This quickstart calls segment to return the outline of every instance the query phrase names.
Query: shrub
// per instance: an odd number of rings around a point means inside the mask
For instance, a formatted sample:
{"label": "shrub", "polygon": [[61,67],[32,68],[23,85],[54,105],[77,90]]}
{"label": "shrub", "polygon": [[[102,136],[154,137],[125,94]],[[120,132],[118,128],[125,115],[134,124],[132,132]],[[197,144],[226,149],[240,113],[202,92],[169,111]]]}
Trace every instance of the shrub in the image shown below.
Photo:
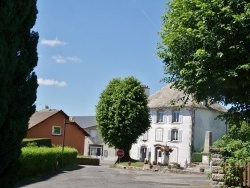
{"label": "shrub", "polygon": [[33,138],[29,139],[31,138],[25,138],[27,139],[23,139],[22,144],[21,146],[24,147],[28,146],[26,145],[32,143],[37,143],[35,144],[39,147],[43,146],[48,147],[52,147],[51,140],[52,139],[46,138]]}
{"label": "shrub", "polygon": [[192,153],[191,158],[191,162],[202,162],[202,154],[197,152],[196,153]]}
{"label": "shrub", "polygon": [[[20,158],[21,166],[20,174],[19,179],[22,179],[36,176],[42,174],[55,171],[58,167],[58,165],[61,161],[62,152],[62,148],[60,147],[53,148],[41,147],[23,147],[22,150],[22,154]],[[65,147],[63,155],[63,166],[69,166],[75,164],[77,154],[77,150],[72,148]]]}

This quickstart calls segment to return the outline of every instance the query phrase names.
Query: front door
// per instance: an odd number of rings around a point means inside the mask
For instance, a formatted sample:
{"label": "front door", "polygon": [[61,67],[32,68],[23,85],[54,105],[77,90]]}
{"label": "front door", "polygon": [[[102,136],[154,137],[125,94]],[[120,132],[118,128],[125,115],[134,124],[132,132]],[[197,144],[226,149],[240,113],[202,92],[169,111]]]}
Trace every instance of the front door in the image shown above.
{"label": "front door", "polygon": [[155,162],[159,163],[158,162],[162,163],[162,151],[159,149],[157,149],[157,161]]}
{"label": "front door", "polygon": [[141,161],[144,161],[146,157],[147,153],[147,148],[144,146],[141,147],[141,153],[140,151],[141,155]]}

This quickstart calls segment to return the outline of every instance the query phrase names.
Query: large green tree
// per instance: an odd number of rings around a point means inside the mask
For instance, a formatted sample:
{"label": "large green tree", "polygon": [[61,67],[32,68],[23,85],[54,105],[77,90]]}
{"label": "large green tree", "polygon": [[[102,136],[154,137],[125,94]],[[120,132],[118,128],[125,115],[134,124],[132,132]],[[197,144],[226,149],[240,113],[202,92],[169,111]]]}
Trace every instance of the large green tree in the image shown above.
{"label": "large green tree", "polygon": [[165,64],[164,69],[166,76],[165,81],[173,83],[175,88],[181,89],[188,94],[192,94],[197,101],[214,101],[219,102],[225,105],[231,104],[232,107],[226,117],[228,121],[236,122],[243,120],[249,122],[250,118],[250,22],[250,2],[247,0],[172,0],[169,4],[169,9],[167,9],[163,16],[163,23],[160,35],[162,39],[159,45],[159,57],[163,59]]}
{"label": "large green tree", "polygon": [[9,187],[13,187],[17,179],[19,168],[20,170],[19,157],[21,152],[20,147],[21,141],[26,135],[29,117],[34,113],[35,109],[34,103],[36,99],[37,82],[37,78],[33,70],[36,65],[38,60],[37,51],[38,33],[31,31],[31,29],[35,23],[37,13],[36,0],[0,0],[0,187],[8,188]]}
{"label": "large green tree", "polygon": [[113,147],[117,149],[123,149],[125,154],[121,161],[126,161],[131,159],[129,155],[129,151],[133,143],[135,143],[138,137],[149,129],[150,125],[149,109],[147,105],[147,96],[142,85],[136,78],[132,77],[126,77],[125,79],[115,78],[109,82],[105,90],[101,93],[99,101],[96,107],[96,118],[98,125],[98,130],[100,133],[104,142]]}

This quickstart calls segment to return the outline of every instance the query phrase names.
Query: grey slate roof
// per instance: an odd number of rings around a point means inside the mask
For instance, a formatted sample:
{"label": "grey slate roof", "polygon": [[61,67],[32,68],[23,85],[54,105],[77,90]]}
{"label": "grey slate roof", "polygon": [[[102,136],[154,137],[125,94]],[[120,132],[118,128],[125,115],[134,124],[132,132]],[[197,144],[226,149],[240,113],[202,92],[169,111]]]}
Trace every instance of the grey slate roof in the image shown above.
{"label": "grey slate roof", "polygon": [[90,127],[97,126],[97,122],[96,121],[95,116],[74,116],[75,122],[83,128],[85,129],[86,128]]}
{"label": "grey slate roof", "polygon": [[30,128],[36,125],[52,116],[60,111],[61,110],[54,110],[48,109],[50,110],[43,110],[35,112],[30,118],[29,123],[29,128]]}
{"label": "grey slate roof", "polygon": [[[171,84],[167,84],[167,85],[159,90],[148,98],[148,104],[149,108],[153,109],[166,108],[174,108],[183,105],[183,101],[181,100],[180,99],[185,96],[183,92],[176,89],[170,88]],[[227,111],[226,108],[221,105],[217,103],[207,105],[204,103],[198,103],[192,99],[191,95],[190,97],[190,99],[185,105],[185,107],[198,108],[213,110],[219,111],[221,112],[225,112]],[[177,101],[174,103],[173,105],[173,101]]]}

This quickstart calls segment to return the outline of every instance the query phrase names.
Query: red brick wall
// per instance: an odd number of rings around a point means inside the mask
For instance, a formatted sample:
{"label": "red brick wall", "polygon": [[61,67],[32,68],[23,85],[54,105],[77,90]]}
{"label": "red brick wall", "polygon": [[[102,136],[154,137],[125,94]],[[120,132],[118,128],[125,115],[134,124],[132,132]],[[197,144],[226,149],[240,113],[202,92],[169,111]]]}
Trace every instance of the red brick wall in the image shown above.
{"label": "red brick wall", "polygon": [[[29,129],[27,133],[27,138],[50,138],[52,142],[52,144],[57,145],[62,145],[63,141],[64,126],[64,122],[65,116],[61,113],[57,113],[50,117],[44,121]],[[84,146],[85,136],[83,132],[75,125],[71,124],[66,124],[65,145],[66,146],[68,146],[73,147],[77,149],[79,154],[83,154],[84,152]],[[62,135],[52,135],[52,127],[55,126],[61,126]]]}

